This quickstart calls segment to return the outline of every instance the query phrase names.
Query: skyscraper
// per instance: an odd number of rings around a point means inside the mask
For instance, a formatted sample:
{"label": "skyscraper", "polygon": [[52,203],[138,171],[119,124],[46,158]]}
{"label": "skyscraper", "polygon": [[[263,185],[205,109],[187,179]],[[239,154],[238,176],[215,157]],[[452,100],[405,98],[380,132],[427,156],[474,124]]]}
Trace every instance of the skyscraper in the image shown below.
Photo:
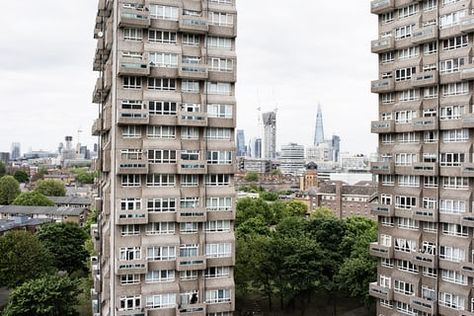
{"label": "skyscraper", "polygon": [[242,157],[247,155],[246,150],[245,135],[244,130],[237,130],[236,145],[237,151],[236,156],[238,157]]}
{"label": "skyscraper", "polygon": [[316,146],[323,143],[325,140],[324,133],[323,118],[322,113],[321,106],[319,103],[318,106],[316,119],[315,130],[314,141],[314,145]]}
{"label": "skyscraper", "polygon": [[474,68],[472,57],[474,22],[471,1],[432,0],[413,1],[373,0],[371,4],[372,12],[378,15],[380,38],[372,41],[372,52],[379,55],[379,79],[372,82],[372,92],[378,94],[379,117],[372,125],[372,132],[379,135],[379,161],[371,164],[371,171],[378,176],[378,203],[371,209],[379,220],[378,241],[370,246],[370,253],[378,259],[378,278],[369,288],[370,294],[377,299],[377,315],[474,315],[474,296],[472,290],[474,271],[473,235],[474,231],[473,196],[474,182],[473,139],[474,117],[472,111]]}
{"label": "skyscraper", "polygon": [[263,143],[263,158],[268,159],[276,159],[276,118],[277,114],[275,110],[271,112],[264,113],[262,114],[264,134]]}
{"label": "skyscraper", "polygon": [[279,158],[280,164],[280,169],[282,174],[297,175],[300,173],[302,174],[305,168],[305,149],[303,145],[299,145],[295,143],[289,143],[291,144],[281,146],[281,153]]}
{"label": "skyscraper", "polygon": [[94,91],[94,102],[99,104],[100,114],[91,131],[100,138],[98,165],[100,169],[99,223],[91,228],[99,256],[93,259],[94,288],[92,292],[94,315],[106,316],[131,315],[140,316],[171,315],[231,315],[235,308],[233,272],[235,261],[235,244],[233,231],[235,215],[234,161],[235,151],[236,102],[235,95],[236,67],[235,41],[237,29],[235,0],[153,0],[100,0],[95,35],[98,42],[93,68],[101,73]]}
{"label": "skyscraper", "polygon": [[21,144],[17,142],[13,142],[11,146],[11,152],[10,159],[12,160],[16,160],[20,158],[21,156]]}
{"label": "skyscraper", "polygon": [[333,135],[330,141],[331,153],[332,157],[331,160],[335,162],[338,162],[340,158],[340,144],[341,140],[339,136],[335,135]]}

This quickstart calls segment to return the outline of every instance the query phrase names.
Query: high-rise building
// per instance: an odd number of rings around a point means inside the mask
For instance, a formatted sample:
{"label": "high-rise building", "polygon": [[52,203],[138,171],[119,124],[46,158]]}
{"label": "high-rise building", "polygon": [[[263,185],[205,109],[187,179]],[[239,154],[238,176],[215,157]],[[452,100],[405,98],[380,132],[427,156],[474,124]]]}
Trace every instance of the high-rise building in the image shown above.
{"label": "high-rise building", "polygon": [[332,156],[331,160],[335,162],[339,162],[340,158],[340,146],[341,140],[339,136],[335,135],[333,135],[331,139],[331,140],[327,141],[330,143],[331,150],[331,154]]}
{"label": "high-rise building", "polygon": [[283,146],[282,145],[279,159],[280,163],[280,167],[279,168],[283,175],[284,174],[293,175],[302,174],[305,168],[305,149],[303,145],[299,145],[295,143],[291,143]]}
{"label": "high-rise building", "polygon": [[100,0],[95,33],[98,43],[93,68],[100,73],[93,95],[94,102],[99,104],[101,116],[94,122],[92,132],[100,139],[98,165],[101,172],[98,203],[100,213],[98,225],[92,227],[98,257],[93,257],[94,288],[92,292],[94,315],[108,316],[129,315],[141,316],[164,315],[231,316],[235,308],[234,270],[235,258],[234,224],[236,195],[234,186],[236,106],[235,92],[236,72],[235,42],[237,30],[237,15],[235,0],[156,0]]}
{"label": "high-rise building", "polygon": [[245,140],[245,135],[244,130],[237,130],[236,142],[236,146],[237,150],[236,155],[238,157],[242,157],[247,155],[246,145]]}
{"label": "high-rise building", "polygon": [[372,82],[372,92],[379,94],[379,120],[372,123],[372,132],[379,134],[379,161],[371,165],[372,172],[378,176],[378,204],[371,209],[379,221],[378,242],[370,246],[370,253],[378,259],[378,281],[370,285],[370,294],[377,299],[377,315],[474,315],[474,298],[472,287],[474,266],[473,237],[474,230],[473,199],[474,180],[473,139],[474,118],[472,105],[474,70],[472,55],[474,28],[473,1],[429,0],[421,1],[375,0],[371,2],[371,12],[378,15],[379,38],[372,42],[372,52],[379,55],[379,79]]}
{"label": "high-rise building", "polygon": [[264,113],[262,114],[264,134],[263,143],[263,158],[268,159],[276,159],[276,120],[277,114],[275,110],[271,112]]}
{"label": "high-rise building", "polygon": [[316,118],[315,131],[314,141],[313,145],[318,146],[316,145],[322,144],[325,140],[324,132],[323,119],[321,106],[322,105],[318,104],[317,114]]}
{"label": "high-rise building", "polygon": [[262,139],[260,138],[251,138],[248,147],[248,153],[247,153],[249,157],[258,159],[262,158]]}
{"label": "high-rise building", "polygon": [[12,160],[16,160],[20,158],[21,156],[21,144],[17,142],[13,142],[11,146],[11,152],[10,159]]}

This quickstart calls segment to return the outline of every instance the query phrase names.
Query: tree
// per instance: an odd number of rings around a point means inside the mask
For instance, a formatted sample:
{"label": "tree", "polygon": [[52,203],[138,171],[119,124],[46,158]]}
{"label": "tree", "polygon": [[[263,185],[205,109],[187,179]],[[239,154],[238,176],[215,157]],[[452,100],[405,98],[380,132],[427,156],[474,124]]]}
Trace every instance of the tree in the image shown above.
{"label": "tree", "polygon": [[311,215],[312,218],[336,218],[336,216],[332,210],[328,208],[322,207],[318,207],[320,208],[316,208]]}
{"label": "tree", "polygon": [[1,161],[0,162],[0,178],[6,175],[6,168],[5,164]]}
{"label": "tree", "polygon": [[14,172],[14,177],[18,182],[23,183],[25,183],[29,181],[29,177],[28,173],[27,173],[23,170],[18,170]]}
{"label": "tree", "polygon": [[0,180],[0,205],[7,205],[11,204],[16,197],[21,193],[20,188],[19,182],[13,177],[11,176],[3,176]]}
{"label": "tree", "polygon": [[34,191],[30,192],[23,192],[15,198],[15,199],[12,204],[12,205],[33,206],[55,206],[54,202],[44,195],[38,192]]}
{"label": "tree", "polygon": [[61,271],[66,271],[70,273],[81,270],[85,268],[85,263],[88,257],[88,253],[85,247],[85,242],[88,237],[85,231],[76,223],[55,223],[44,226],[37,233],[38,238],[53,255],[54,266]]}
{"label": "tree", "polygon": [[80,293],[79,289],[78,282],[72,280],[67,277],[62,277],[55,275],[51,275],[32,280],[26,283],[12,291],[8,304],[3,312],[3,316],[74,316],[79,315],[75,308],[78,303],[78,297]]}
{"label": "tree", "polygon": [[260,196],[260,198],[266,201],[274,201],[278,200],[278,193],[272,192],[261,192],[259,196]]}
{"label": "tree", "polygon": [[43,194],[47,196],[64,196],[66,195],[66,191],[65,186],[61,181],[55,180],[39,180],[37,183],[35,190],[36,191]]}
{"label": "tree", "polygon": [[0,285],[12,288],[17,286],[27,281],[40,276],[44,274],[52,272],[52,256],[35,235],[24,231],[11,231],[0,237]]}
{"label": "tree", "polygon": [[244,179],[246,180],[244,181],[253,182],[257,182],[259,179],[259,177],[258,173],[254,172],[247,172]]}
{"label": "tree", "polygon": [[308,208],[305,204],[299,201],[291,201],[286,203],[286,207],[285,211],[287,216],[298,216],[302,217],[306,215]]}
{"label": "tree", "polygon": [[92,172],[80,171],[76,176],[76,181],[81,184],[93,184],[96,177],[96,173]]}

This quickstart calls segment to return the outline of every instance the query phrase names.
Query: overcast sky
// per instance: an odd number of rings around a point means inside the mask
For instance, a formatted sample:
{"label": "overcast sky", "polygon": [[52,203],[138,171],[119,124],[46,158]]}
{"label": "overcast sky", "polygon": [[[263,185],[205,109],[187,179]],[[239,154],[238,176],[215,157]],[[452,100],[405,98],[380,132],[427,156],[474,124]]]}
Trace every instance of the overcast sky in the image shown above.
{"label": "overcast sky", "polygon": [[[376,78],[376,56],[370,53],[370,40],[377,38],[376,17],[369,14],[369,1],[353,0],[334,1],[312,0],[237,0],[239,13],[237,98],[238,104],[238,128],[244,128],[247,138],[258,134],[257,121],[259,105],[265,111],[278,107],[278,145],[295,142],[307,145],[312,143],[318,101],[322,104],[326,135],[339,134],[342,140],[342,150],[367,153],[375,151],[376,137],[370,134],[370,121],[376,119],[377,105],[376,97],[370,94],[370,81]],[[79,133],[82,143],[93,144],[95,138],[90,135],[90,128],[97,113],[97,106],[90,102],[97,74],[92,71],[92,60],[96,43],[92,37],[97,0],[27,0],[23,1],[3,1],[0,38],[0,151],[9,151],[11,142],[21,141],[23,152],[31,148],[53,150],[65,135],[71,135],[76,140]]]}

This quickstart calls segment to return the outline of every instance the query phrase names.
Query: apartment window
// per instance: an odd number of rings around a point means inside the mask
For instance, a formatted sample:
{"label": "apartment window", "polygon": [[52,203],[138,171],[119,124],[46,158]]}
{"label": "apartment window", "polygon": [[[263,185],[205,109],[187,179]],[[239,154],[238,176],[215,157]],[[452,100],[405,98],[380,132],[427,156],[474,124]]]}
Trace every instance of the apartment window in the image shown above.
{"label": "apartment window", "polygon": [[405,18],[416,14],[418,13],[418,4],[412,4],[398,9],[398,15],[399,19]]}
{"label": "apartment window", "polygon": [[181,87],[182,92],[189,93],[198,93],[200,92],[200,88],[199,81],[195,80],[182,80]]}
{"label": "apartment window", "polygon": [[437,0],[424,0],[423,3],[423,10],[426,11],[430,11],[436,9],[437,5]]}
{"label": "apartment window", "polygon": [[143,108],[143,102],[140,100],[122,100],[121,104],[121,108],[127,110],[142,110]]}
{"label": "apartment window", "polygon": [[232,59],[226,58],[214,58],[214,57],[209,59],[210,68],[211,71],[226,72],[232,72],[233,70],[233,66],[234,62]]}
{"label": "apartment window", "polygon": [[232,105],[218,104],[209,104],[207,108],[208,110],[208,116],[214,118],[224,118],[231,119],[233,116],[233,109]]}
{"label": "apartment window", "polygon": [[416,111],[397,111],[399,112],[395,112],[395,123],[398,124],[406,124],[411,123],[412,119],[415,118],[416,118]]}
{"label": "apartment window", "polygon": [[183,45],[195,46],[199,46],[200,44],[200,36],[196,34],[188,34],[186,33],[182,35],[182,39]]}
{"label": "apartment window", "polygon": [[398,41],[399,40],[411,37],[413,32],[415,28],[415,24],[411,24],[413,25],[408,25],[397,28],[396,28],[395,33],[395,37]]}
{"label": "apartment window", "polygon": [[413,46],[415,47],[411,47],[403,49],[398,50],[398,59],[400,60],[404,60],[414,58],[418,56],[419,54],[419,47],[417,46]]}
{"label": "apartment window", "polygon": [[232,255],[232,244],[228,243],[217,243],[215,244],[206,244],[205,251],[205,255],[210,258],[231,257]]}
{"label": "apartment window", "polygon": [[193,223],[187,222],[189,223],[180,223],[180,232],[186,234],[190,234],[197,233],[198,231],[198,223]]}
{"label": "apartment window", "polygon": [[175,164],[177,161],[176,155],[176,151],[174,150],[148,150],[148,162],[152,164]]}
{"label": "apartment window", "polygon": [[404,133],[399,133],[398,136],[398,141],[403,144],[406,143],[418,143],[417,135],[416,132],[406,132]]}
{"label": "apartment window", "polygon": [[406,218],[398,217],[397,220],[398,227],[404,229],[417,230],[419,229],[419,225],[418,221],[408,218]]}
{"label": "apartment window", "polygon": [[468,35],[460,35],[462,36],[458,36],[443,40],[443,49],[446,50],[451,50],[460,48],[465,47],[467,46],[469,41],[468,39]]}
{"label": "apartment window", "polygon": [[408,67],[410,68],[405,68],[396,70],[396,74],[395,79],[397,81],[403,81],[410,80],[412,77],[412,75],[416,74],[416,67]]}
{"label": "apartment window", "polygon": [[467,237],[468,235],[468,227],[463,226],[456,224],[447,223],[443,223],[443,234],[452,236],[463,237]]}
{"label": "apartment window", "polygon": [[380,197],[381,199],[381,204],[384,205],[391,205],[392,203],[392,195],[390,195],[383,193],[383,195],[382,193]]}
{"label": "apartment window", "polygon": [[147,252],[147,259],[153,261],[171,261],[176,260],[176,247],[172,246],[156,246],[154,247],[148,247]]}
{"label": "apartment window", "polygon": [[150,42],[166,44],[176,44],[177,42],[177,33],[175,32],[164,31],[154,30],[149,30],[148,35],[148,39]]}
{"label": "apartment window", "polygon": [[176,127],[174,126],[158,126],[152,125],[147,127],[147,137],[149,138],[164,139],[175,139],[176,137]]}
{"label": "apartment window", "polygon": [[182,127],[181,132],[181,138],[184,139],[191,139],[195,140],[199,139],[199,128],[195,127]]}
{"label": "apartment window", "polygon": [[124,211],[137,211],[141,209],[141,199],[139,198],[129,198],[125,199],[122,199],[120,204],[121,206],[121,210]]}
{"label": "apartment window", "polygon": [[437,233],[437,224],[435,223],[427,222],[423,222],[423,231],[433,233]]}
{"label": "apartment window", "polygon": [[206,202],[206,207],[208,211],[231,211],[232,209],[232,197],[207,197]]}
{"label": "apartment window", "polygon": [[393,62],[395,59],[395,54],[392,50],[391,52],[388,52],[380,54],[380,62],[383,64],[385,64]]}
{"label": "apartment window", "polygon": [[460,11],[452,12],[448,14],[440,16],[440,20],[439,22],[440,28],[445,28],[457,25],[459,24],[461,19],[466,16],[466,10],[462,10]]}
{"label": "apartment window", "polygon": [[439,292],[439,304],[453,309],[459,310],[463,310],[465,304],[464,297],[455,294],[443,292]]}
{"label": "apartment window", "polygon": [[175,223],[173,222],[155,222],[147,224],[146,229],[146,234],[149,235],[171,235],[175,234]]}
{"label": "apartment window", "polygon": [[209,36],[207,40],[208,42],[208,47],[211,49],[232,50],[232,40],[231,38],[219,37]]}
{"label": "apartment window", "polygon": [[443,141],[447,143],[456,142],[465,142],[469,140],[469,129],[457,129],[453,130],[446,130],[442,131],[442,133]]}
{"label": "apartment window", "polygon": [[124,247],[122,248],[120,248],[120,261],[127,261],[140,260],[141,256],[141,248],[139,247],[127,247],[129,248]]}
{"label": "apartment window", "polygon": [[393,217],[388,217],[383,216],[379,217],[380,224],[383,226],[389,227],[393,227],[394,225],[394,221]]}
{"label": "apartment window", "polygon": [[456,262],[460,262],[465,260],[465,256],[464,249],[450,246],[440,246],[440,258],[449,261]]}
{"label": "apartment window", "polygon": [[391,144],[395,143],[395,141],[393,135],[394,134],[381,134],[380,137],[381,135],[381,140],[382,144],[386,145],[387,144]]}
{"label": "apartment window", "polygon": [[205,178],[205,182],[206,186],[229,186],[231,183],[230,184],[231,176],[228,174],[207,174]]}
{"label": "apartment window", "polygon": [[417,249],[416,245],[416,241],[402,238],[395,238],[395,244],[394,246],[395,250],[403,252],[415,252]]}
{"label": "apartment window", "polygon": [[232,88],[231,83],[219,82],[207,82],[207,91],[209,94],[218,95],[225,95],[230,96],[232,93]]}
{"label": "apartment window", "polygon": [[424,91],[424,99],[430,99],[437,98],[438,96],[438,88],[439,87],[436,86],[432,87],[424,88],[423,93]]}
{"label": "apartment window", "polygon": [[174,198],[155,198],[151,199],[148,199],[147,204],[148,213],[149,212],[161,212],[172,213],[176,212],[176,199]]}
{"label": "apartment window", "polygon": [[463,105],[453,105],[451,106],[442,107],[441,110],[441,114],[440,119],[443,120],[451,120],[460,119],[465,112],[465,106]]}
{"label": "apartment window", "polygon": [[121,159],[126,160],[140,160],[142,159],[142,155],[143,153],[141,149],[123,149],[125,150],[121,150],[121,156],[120,154]]}
{"label": "apartment window", "polygon": [[152,90],[169,91],[176,91],[176,81],[175,79],[163,78],[148,78],[148,89]]}
{"label": "apartment window", "polygon": [[175,102],[154,101],[149,101],[149,111],[150,115],[176,115],[177,113],[177,103]]}
{"label": "apartment window", "polygon": [[150,271],[146,274],[145,279],[146,283],[165,283],[174,282],[175,280],[175,270],[153,270],[155,271]]}
{"label": "apartment window", "polygon": [[379,285],[382,287],[391,289],[391,277],[386,276],[381,274],[380,276],[379,274]]}
{"label": "apartment window", "polygon": [[429,43],[425,43],[423,46],[423,49],[424,55],[429,55],[437,53],[437,42],[433,42]]}
{"label": "apartment window", "polygon": [[379,181],[381,182],[383,186],[393,186],[395,183],[395,179],[394,175],[380,175]]}
{"label": "apartment window", "polygon": [[149,62],[151,66],[156,67],[176,68],[178,64],[178,55],[173,53],[172,53],[151,52],[153,53],[149,53]]}
{"label": "apartment window", "polygon": [[198,271],[192,270],[194,271],[187,270],[185,271],[181,271],[180,274],[180,280],[182,281],[186,281],[197,280],[198,276]]}
{"label": "apartment window", "polygon": [[181,175],[180,182],[181,186],[184,187],[195,187],[199,186],[199,176],[197,175]]}
{"label": "apartment window", "polygon": [[124,126],[122,129],[122,134],[123,138],[127,139],[140,138],[141,138],[142,135],[140,126],[131,125],[127,125],[129,126]]}
{"label": "apartment window", "polygon": [[394,259],[381,258],[381,265],[384,267],[389,268],[393,268],[394,266]]}
{"label": "apartment window", "polygon": [[121,228],[121,235],[124,236],[135,236],[140,234],[140,226],[137,224],[129,224],[127,225],[122,225]]}
{"label": "apartment window", "polygon": [[174,294],[164,294],[148,296],[146,298],[146,307],[149,309],[164,309],[175,308],[176,304],[176,294],[172,293]]}
{"label": "apartment window", "polygon": [[210,221],[206,222],[205,227],[206,232],[228,232],[231,230],[230,221],[228,220],[217,220],[215,221]]}
{"label": "apartment window", "polygon": [[451,270],[441,270],[442,281],[443,280],[452,283],[463,285],[467,285],[468,283],[468,278],[464,275],[457,271]]}
{"label": "apartment window", "polygon": [[443,177],[443,188],[446,189],[450,189],[465,190],[469,189],[469,179],[465,177]]}
{"label": "apartment window", "polygon": [[398,175],[398,183],[400,187],[419,187],[420,185],[420,177],[418,176]]}
{"label": "apartment window", "polygon": [[126,89],[141,89],[142,87],[141,78],[139,77],[130,76],[126,76],[124,77],[123,78],[123,88]]}
{"label": "apartment window", "polygon": [[140,282],[140,275],[138,274],[127,274],[125,275],[121,275],[120,278],[121,285],[128,285],[139,284]]}
{"label": "apartment window", "polygon": [[[402,102],[407,102],[414,101],[418,99],[418,90],[414,89],[409,89],[411,90],[406,90],[399,92],[399,101]],[[415,112],[413,111],[412,111],[410,112]]]}
{"label": "apartment window", "polygon": [[465,59],[463,58],[454,58],[456,59],[452,59],[441,61],[440,64],[440,72],[443,73],[450,73],[459,72],[461,68],[465,63]]}
{"label": "apartment window", "polygon": [[465,201],[457,200],[453,200],[444,199],[440,200],[440,213],[457,214],[466,212],[466,205]]}
{"label": "apartment window", "polygon": [[413,273],[417,273],[419,272],[418,267],[407,260],[398,260],[397,262],[397,266],[399,270]]}
{"label": "apartment window", "polygon": [[149,7],[150,13],[150,17],[153,19],[175,20],[178,20],[179,14],[179,8],[177,7],[166,6],[160,5],[156,5],[150,4]]}
{"label": "apartment window", "polygon": [[417,156],[416,154],[408,153],[400,153],[395,155],[395,164],[398,166],[411,166],[413,163],[418,162]]}
{"label": "apartment window", "polygon": [[191,161],[198,161],[200,158],[200,154],[199,150],[182,150],[180,156],[182,160]]}
{"label": "apartment window", "polygon": [[383,234],[381,234],[379,238],[379,243],[382,245],[387,247],[391,247],[392,245],[392,236]]}
{"label": "apartment window", "polygon": [[124,40],[137,41],[142,41],[143,39],[143,31],[142,29],[128,28],[124,28],[123,32],[124,38]]}
{"label": "apartment window", "polygon": [[186,197],[180,199],[180,208],[185,209],[193,209],[198,208],[200,204],[199,201],[199,197]]}
{"label": "apartment window", "polygon": [[380,14],[380,19],[383,24],[387,24],[393,22],[394,20],[394,12],[392,11],[382,14]]}
{"label": "apartment window", "polygon": [[443,167],[455,167],[459,166],[463,163],[465,162],[465,154],[463,153],[441,153],[440,161],[440,165]]}
{"label": "apartment window", "polygon": [[433,256],[436,255],[436,244],[431,242],[423,241],[422,246],[421,252],[424,254],[428,254]]}
{"label": "apartment window", "polygon": [[233,24],[233,15],[231,14],[220,12],[209,12],[209,23],[213,25],[224,26],[232,26]]}
{"label": "apartment window", "polygon": [[432,209],[432,210],[436,209],[437,201],[438,200],[434,198],[424,197],[422,203],[423,201],[423,208],[426,209]]}
{"label": "apartment window", "polygon": [[195,56],[191,56],[183,55],[182,58],[182,63],[184,64],[188,64],[197,65],[201,63],[201,57]]}
{"label": "apartment window", "polygon": [[381,100],[382,104],[391,104],[395,102],[395,94],[393,93],[384,93],[379,96],[381,96]]}
{"label": "apartment window", "polygon": [[123,187],[140,187],[141,185],[141,180],[140,175],[136,175],[132,174],[133,175],[122,175],[121,179],[121,183]]}
{"label": "apartment window", "polygon": [[416,207],[416,197],[406,196],[397,196],[399,195],[395,196],[395,207],[401,209],[411,209],[415,207]]}
{"label": "apartment window", "polygon": [[176,183],[175,175],[169,174],[151,174],[147,175],[147,183],[146,183],[148,187],[173,187],[177,184]]}
{"label": "apartment window", "polygon": [[191,245],[186,244],[180,246],[180,257],[195,257],[199,256],[199,246],[195,244],[191,244]]}
{"label": "apartment window", "polygon": [[392,120],[393,118],[393,116],[391,112],[385,112],[381,113],[381,120],[384,121]]}
{"label": "apartment window", "polygon": [[141,296],[124,296],[120,297],[120,305],[119,310],[121,311],[125,311],[141,309]]}
{"label": "apartment window", "polygon": [[205,272],[205,276],[207,279],[226,278],[230,276],[230,267],[208,267]]}
{"label": "apartment window", "polygon": [[214,290],[207,290],[206,293],[206,303],[211,304],[221,303],[230,302],[231,300],[231,294],[229,289],[218,289]]}

